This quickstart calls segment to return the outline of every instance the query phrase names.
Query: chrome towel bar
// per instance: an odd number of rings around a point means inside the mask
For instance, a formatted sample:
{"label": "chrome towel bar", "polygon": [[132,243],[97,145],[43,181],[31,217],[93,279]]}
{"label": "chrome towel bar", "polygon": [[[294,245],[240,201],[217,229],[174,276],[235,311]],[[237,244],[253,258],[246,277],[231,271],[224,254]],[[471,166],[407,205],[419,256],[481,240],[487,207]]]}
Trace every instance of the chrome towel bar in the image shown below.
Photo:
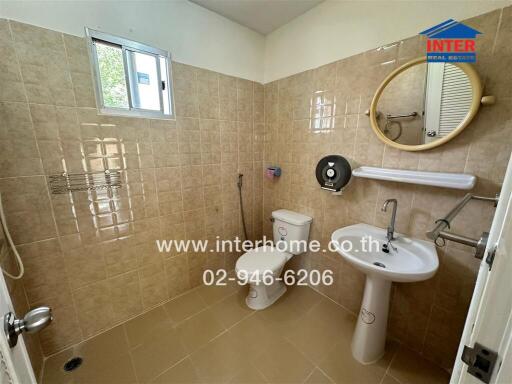
{"label": "chrome towel bar", "polygon": [[[468,193],[462,198],[452,210],[443,218],[435,221],[436,226],[430,231],[426,233],[427,237],[433,240],[437,246],[444,246],[446,240],[452,241],[475,248],[475,257],[482,260],[487,242],[488,234],[487,232],[483,232],[480,239],[475,239],[454,233],[445,231],[446,228],[450,229],[450,225],[452,221],[467,203],[471,200],[476,200],[493,202],[496,208],[499,198],[499,194],[494,197],[487,197],[474,195]],[[438,240],[439,238],[443,239],[443,243],[439,245]]]}

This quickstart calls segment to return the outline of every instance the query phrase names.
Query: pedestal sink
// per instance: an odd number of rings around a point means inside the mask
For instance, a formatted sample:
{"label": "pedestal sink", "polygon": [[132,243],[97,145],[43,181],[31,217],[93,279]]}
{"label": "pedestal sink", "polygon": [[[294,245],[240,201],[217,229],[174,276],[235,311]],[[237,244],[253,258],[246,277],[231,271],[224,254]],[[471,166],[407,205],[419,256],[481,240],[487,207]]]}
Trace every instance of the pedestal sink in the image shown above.
{"label": "pedestal sink", "polygon": [[366,280],[363,300],[352,342],[352,352],[355,359],[364,364],[370,364],[376,362],[384,355],[391,286],[392,282],[415,282],[429,279],[436,273],[439,264],[436,250],[434,244],[421,240],[408,238],[399,234],[395,234],[395,238],[387,248],[386,230],[365,224],[357,224],[336,230],[331,237],[332,242],[336,250],[341,256],[355,267],[366,274]]}

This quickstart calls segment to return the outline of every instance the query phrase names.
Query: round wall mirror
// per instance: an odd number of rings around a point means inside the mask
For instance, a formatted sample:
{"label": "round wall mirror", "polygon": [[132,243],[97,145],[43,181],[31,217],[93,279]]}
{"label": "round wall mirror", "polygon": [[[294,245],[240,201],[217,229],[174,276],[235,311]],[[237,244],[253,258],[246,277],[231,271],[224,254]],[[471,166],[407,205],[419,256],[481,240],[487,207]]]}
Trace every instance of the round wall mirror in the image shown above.
{"label": "round wall mirror", "polygon": [[478,111],[482,98],[482,87],[480,79],[476,71],[472,65],[465,63],[427,63],[425,58],[418,58],[407,63],[398,68],[389,75],[378,88],[371,103],[370,112],[371,125],[378,137],[387,144],[398,149],[413,151],[425,150],[439,146],[455,137],[469,124]]}

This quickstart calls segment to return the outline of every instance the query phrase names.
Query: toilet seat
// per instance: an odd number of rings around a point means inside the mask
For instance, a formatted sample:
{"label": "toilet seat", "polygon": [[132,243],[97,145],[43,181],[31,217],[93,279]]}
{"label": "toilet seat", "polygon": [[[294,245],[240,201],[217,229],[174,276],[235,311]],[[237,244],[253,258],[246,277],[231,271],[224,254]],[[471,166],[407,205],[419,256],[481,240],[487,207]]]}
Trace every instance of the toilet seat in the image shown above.
{"label": "toilet seat", "polygon": [[263,273],[266,271],[270,270],[275,273],[279,273],[286,262],[292,255],[278,250],[271,246],[263,246],[251,250],[247,252],[238,259],[236,263],[236,271],[244,271],[252,275],[255,273]]}

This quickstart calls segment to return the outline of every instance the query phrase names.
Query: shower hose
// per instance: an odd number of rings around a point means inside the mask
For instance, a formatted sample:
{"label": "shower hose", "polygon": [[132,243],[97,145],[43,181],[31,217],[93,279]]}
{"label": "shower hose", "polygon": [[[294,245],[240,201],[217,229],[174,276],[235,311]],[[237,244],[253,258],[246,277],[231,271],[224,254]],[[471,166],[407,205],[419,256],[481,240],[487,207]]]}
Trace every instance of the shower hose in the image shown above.
{"label": "shower hose", "polygon": [[[17,280],[22,278],[24,274],[24,267],[23,263],[9,232],[2,204],[1,193],[0,194],[0,223],[5,235],[7,242],[12,250],[18,265],[19,271],[18,275],[13,275],[9,273],[2,268],[3,273],[7,276],[13,279]],[[4,251],[1,248],[0,251]]]}

